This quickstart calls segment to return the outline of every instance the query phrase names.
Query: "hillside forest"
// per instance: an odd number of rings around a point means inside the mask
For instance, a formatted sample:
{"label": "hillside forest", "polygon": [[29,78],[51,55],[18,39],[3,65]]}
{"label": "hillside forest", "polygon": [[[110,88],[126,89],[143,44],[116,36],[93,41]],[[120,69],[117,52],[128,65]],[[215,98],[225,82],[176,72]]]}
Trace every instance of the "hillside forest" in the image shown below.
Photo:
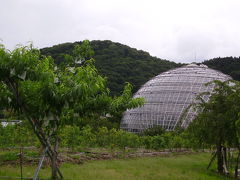
{"label": "hillside forest", "polygon": [[[175,68],[183,66],[185,64],[177,63],[171,61],[151,56],[148,52],[129,47],[129,46],[107,40],[104,41],[96,40],[90,42],[92,48],[94,52],[93,57],[95,60],[95,65],[101,75],[107,77],[107,85],[110,90],[111,95],[120,95],[123,88],[125,82],[130,82],[133,86],[133,92],[135,92],[146,82],[155,76],[165,71]],[[231,76],[235,80],[240,80],[240,57],[219,57],[208,60],[204,60],[202,63],[213,69],[218,70],[222,72]],[[80,44],[83,42],[76,42],[72,43],[65,43],[57,45],[50,47],[44,48],[40,50],[43,55],[48,55],[54,58],[55,62],[59,64],[63,61],[65,54],[71,54],[73,49],[76,44]]]}
{"label": "hillside forest", "polygon": [[[122,90],[125,82],[130,82],[133,86],[133,92],[135,92],[146,82],[151,78],[157,75],[162,72],[166,71],[173,68],[179,67],[183,64],[177,64],[177,63],[150,56],[150,53],[140,50],[138,50],[122,44],[109,41],[91,41],[91,46],[94,52],[93,58],[95,59],[95,65],[101,75],[107,77],[108,87],[112,95],[120,95]],[[77,42],[73,43],[66,43],[53,46],[54,47],[40,49],[43,55],[48,55],[54,58],[55,62],[59,65],[63,60],[65,54],[71,54],[73,47],[77,44],[81,44],[81,42]]]}

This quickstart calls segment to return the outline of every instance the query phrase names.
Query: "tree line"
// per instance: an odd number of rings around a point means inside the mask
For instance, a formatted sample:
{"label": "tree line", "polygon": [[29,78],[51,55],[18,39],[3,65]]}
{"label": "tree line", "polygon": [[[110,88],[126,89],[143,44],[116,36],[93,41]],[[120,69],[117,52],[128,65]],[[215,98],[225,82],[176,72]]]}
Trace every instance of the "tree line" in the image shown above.
{"label": "tree line", "polygon": [[222,72],[229,75],[235,80],[240,81],[240,57],[217,57],[219,58],[215,58],[208,60],[206,60],[202,63],[208,66],[210,68],[221,71]]}

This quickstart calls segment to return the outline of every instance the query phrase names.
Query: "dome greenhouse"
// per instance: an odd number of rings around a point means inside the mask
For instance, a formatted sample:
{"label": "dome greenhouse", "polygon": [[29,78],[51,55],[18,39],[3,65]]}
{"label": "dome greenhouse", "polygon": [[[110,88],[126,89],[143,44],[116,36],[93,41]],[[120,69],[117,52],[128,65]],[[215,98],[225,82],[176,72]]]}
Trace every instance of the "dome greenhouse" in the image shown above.
{"label": "dome greenhouse", "polygon": [[[123,116],[120,127],[125,130],[131,132],[141,132],[146,129],[158,125],[162,127],[167,130],[173,130],[179,122],[182,127],[186,128],[196,114],[191,108],[188,112],[187,110],[186,118],[181,122],[179,121],[181,116],[186,110],[194,101],[196,97],[199,93],[206,92],[210,92],[214,89],[213,85],[206,86],[205,84],[214,80],[226,81],[231,77],[218,71],[211,69],[204,65],[189,64],[189,65],[178,68],[162,73],[150,80],[142,86],[134,96],[135,97],[142,97],[146,100],[144,106],[126,111]],[[204,96],[205,100],[208,100],[208,95]]]}

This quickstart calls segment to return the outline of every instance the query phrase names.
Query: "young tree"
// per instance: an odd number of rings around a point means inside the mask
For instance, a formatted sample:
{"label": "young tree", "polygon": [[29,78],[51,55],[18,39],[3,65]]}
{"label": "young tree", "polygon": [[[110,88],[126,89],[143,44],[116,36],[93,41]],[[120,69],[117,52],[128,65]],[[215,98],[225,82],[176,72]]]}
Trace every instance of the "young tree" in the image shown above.
{"label": "young tree", "polygon": [[[228,81],[224,82],[218,81],[214,81],[209,84],[214,84],[215,88],[212,93],[204,93],[200,95],[198,99],[200,101],[194,106],[198,110],[198,114],[188,128],[190,133],[190,137],[194,138],[200,144],[214,145],[216,149],[217,165],[218,172],[222,174],[228,172],[227,167],[226,147],[239,147],[238,129],[237,122],[239,118],[238,113],[240,109],[239,99],[240,91],[240,87],[239,82],[233,81]],[[210,96],[208,101],[205,101],[203,96],[208,95]]]}
{"label": "young tree", "polygon": [[[40,52],[32,46],[20,47],[12,51],[6,50],[2,44],[0,47],[0,104],[5,108],[12,109],[25,117],[31,125],[34,131],[42,145],[46,149],[51,161],[52,173],[52,179],[64,178],[59,169],[57,160],[58,154],[59,130],[66,122],[62,119],[69,120],[73,117],[84,117],[99,114],[104,114],[111,111],[111,105],[113,100],[109,95],[109,91],[105,85],[106,80],[99,75],[93,64],[93,59],[86,60],[93,54],[88,41],[84,41],[81,46],[76,46],[74,50],[74,56],[66,56],[66,62],[59,67],[54,64],[51,57],[45,57],[41,56]],[[134,103],[123,104],[123,108],[121,110],[138,106],[143,102],[141,99],[133,100],[130,97],[122,103],[134,101]]]}

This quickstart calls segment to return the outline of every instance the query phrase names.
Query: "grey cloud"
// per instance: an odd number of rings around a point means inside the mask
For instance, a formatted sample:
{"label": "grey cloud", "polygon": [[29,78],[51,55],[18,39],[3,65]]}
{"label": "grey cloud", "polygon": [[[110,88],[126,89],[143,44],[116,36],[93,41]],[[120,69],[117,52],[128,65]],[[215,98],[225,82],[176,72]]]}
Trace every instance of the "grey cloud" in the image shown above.
{"label": "grey cloud", "polygon": [[85,39],[93,40],[98,39],[102,40],[107,39],[125,44],[140,49],[147,51],[152,55],[162,58],[172,60],[179,62],[191,62],[195,60],[195,51],[197,55],[197,61],[220,56],[239,56],[240,40],[240,26],[239,22],[240,14],[238,10],[240,3],[238,0],[181,0],[147,0],[123,0],[119,1],[103,0],[50,0],[8,0],[1,3],[0,10],[0,37],[7,48],[12,49],[16,44],[25,43],[30,40],[39,48],[61,43],[79,41]]}

